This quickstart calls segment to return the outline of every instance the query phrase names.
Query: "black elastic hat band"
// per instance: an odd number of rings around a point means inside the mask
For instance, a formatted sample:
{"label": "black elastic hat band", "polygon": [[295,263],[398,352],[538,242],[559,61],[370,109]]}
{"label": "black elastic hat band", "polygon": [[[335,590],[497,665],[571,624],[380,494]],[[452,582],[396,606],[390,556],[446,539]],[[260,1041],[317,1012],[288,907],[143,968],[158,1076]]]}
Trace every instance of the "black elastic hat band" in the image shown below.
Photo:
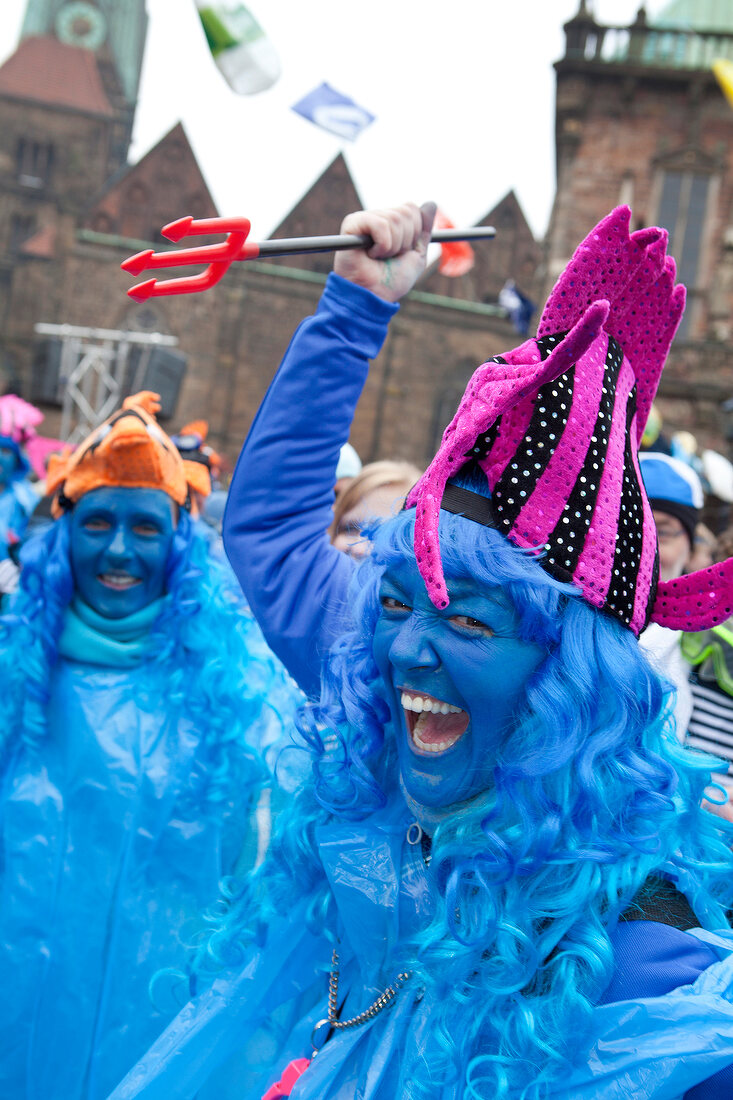
{"label": "black elastic hat band", "polygon": [[488,527],[497,527],[490,498],[450,482],[446,484],[440,507],[446,511],[463,516],[468,519]]}

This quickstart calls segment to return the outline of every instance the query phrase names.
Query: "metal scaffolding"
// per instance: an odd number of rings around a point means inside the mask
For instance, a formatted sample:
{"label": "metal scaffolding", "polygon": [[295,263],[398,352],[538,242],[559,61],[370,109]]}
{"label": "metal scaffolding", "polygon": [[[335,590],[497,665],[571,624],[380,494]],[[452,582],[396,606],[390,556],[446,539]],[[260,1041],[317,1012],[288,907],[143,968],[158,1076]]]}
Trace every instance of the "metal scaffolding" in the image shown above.
{"label": "metal scaffolding", "polygon": [[[91,430],[106,419],[120,404],[125,395],[141,389],[153,349],[160,347],[175,347],[178,343],[177,338],[170,335],[101,329],[60,324],[38,323],[34,326],[36,334],[57,338],[62,341],[57,396],[62,406],[61,439],[74,444],[85,438]],[[135,363],[130,363],[130,349],[138,346],[142,351]]]}

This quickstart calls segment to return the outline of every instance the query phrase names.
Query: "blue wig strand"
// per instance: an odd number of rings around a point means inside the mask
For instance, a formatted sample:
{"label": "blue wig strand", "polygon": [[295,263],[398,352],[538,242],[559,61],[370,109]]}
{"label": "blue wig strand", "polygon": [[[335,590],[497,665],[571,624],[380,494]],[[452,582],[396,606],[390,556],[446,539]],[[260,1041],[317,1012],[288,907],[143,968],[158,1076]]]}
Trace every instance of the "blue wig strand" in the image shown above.
{"label": "blue wig strand", "polygon": [[[438,900],[434,921],[401,946],[399,966],[409,969],[431,1002],[429,1055],[403,1060],[399,1095],[419,1099],[450,1085],[464,1098],[540,1097],[584,1051],[593,1008],[613,976],[613,953],[609,932],[651,874],[663,873],[684,881],[699,914],[722,926],[733,901],[733,871],[726,825],[700,807],[712,762],[678,745],[670,698],[628,629],[582,602],[571,587],[551,579],[529,553],[513,547],[497,533],[457,516],[440,513],[441,553],[446,576],[505,588],[516,608],[521,636],[545,648],[547,656],[529,682],[525,705],[497,753],[493,785],[437,827],[428,875]],[[251,916],[257,910],[263,922],[295,895],[309,898],[310,925],[326,937],[338,932],[336,909],[316,850],[315,827],[323,821],[363,819],[399,794],[397,751],[372,652],[382,574],[391,564],[412,555],[413,516],[407,512],[373,530],[373,550],[356,571],[350,599],[354,626],[331,650],[323,676],[320,702],[302,709],[297,723],[311,753],[314,783],[305,785],[284,818],[268,859],[246,886],[228,894],[198,965],[232,963],[264,935]]]}
{"label": "blue wig strand", "polygon": [[29,747],[39,744],[46,732],[45,708],[49,698],[51,669],[58,658],[58,642],[62,629],[64,612],[73,597],[74,585],[70,562],[70,519],[65,515],[41,534],[28,540],[22,549],[20,587],[12,598],[7,612],[0,617],[0,673],[5,689],[0,695],[0,724],[3,752],[12,750],[16,736]]}

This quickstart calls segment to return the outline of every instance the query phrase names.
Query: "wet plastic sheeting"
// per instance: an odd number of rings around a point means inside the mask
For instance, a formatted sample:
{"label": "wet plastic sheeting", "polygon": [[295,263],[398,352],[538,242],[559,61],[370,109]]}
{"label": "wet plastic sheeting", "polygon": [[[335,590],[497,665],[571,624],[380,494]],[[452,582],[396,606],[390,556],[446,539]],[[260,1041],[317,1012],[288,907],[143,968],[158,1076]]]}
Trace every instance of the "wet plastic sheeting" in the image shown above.
{"label": "wet plastic sheeting", "polygon": [[136,673],[61,662],[53,674],[48,736],[39,749],[18,748],[4,773],[1,805],[3,900],[0,916],[0,1073],[0,1096],[21,1100],[102,1100],[141,1055],[188,997],[187,987],[161,1011],[151,1004],[147,986],[157,969],[185,965],[184,941],[191,937],[199,911],[215,898],[219,879],[242,849],[248,825],[249,795],[241,790],[239,804],[226,805],[220,819],[203,822],[188,789],[195,756],[205,766],[197,734],[166,698],[141,696]]}
{"label": "wet plastic sheeting", "polygon": [[[114,1094],[111,1100],[259,1100],[266,1087],[275,1082],[290,1060],[310,1055],[310,1029],[326,1012],[330,948],[324,936],[307,932],[302,906],[297,904],[271,928],[266,946],[253,954],[243,972],[225,975],[188,1006]],[[733,1061],[733,936],[697,933],[717,950],[721,958],[694,982],[663,997],[609,1004],[596,1009],[595,1028],[597,1039],[586,1063],[556,1085],[550,1095],[562,1100],[674,1100]],[[324,826],[318,832],[319,852],[336,900],[341,942],[340,992],[345,994],[342,1019],[362,1011],[395,975],[390,949],[426,918],[429,901],[419,852],[404,843],[407,820],[389,808],[365,822]],[[400,1079],[401,1067],[417,1054],[429,1057],[430,1002],[407,981],[392,1007],[362,1026],[335,1034],[293,1088],[292,1100],[400,1100],[404,1092]],[[455,1084],[445,1088],[439,1100],[456,1100]]]}

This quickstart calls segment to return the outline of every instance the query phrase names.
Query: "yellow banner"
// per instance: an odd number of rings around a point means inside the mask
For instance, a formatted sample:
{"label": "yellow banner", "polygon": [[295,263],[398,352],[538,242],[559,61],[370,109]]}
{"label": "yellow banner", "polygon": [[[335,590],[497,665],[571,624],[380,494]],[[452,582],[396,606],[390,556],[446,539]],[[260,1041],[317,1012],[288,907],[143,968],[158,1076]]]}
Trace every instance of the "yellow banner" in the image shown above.
{"label": "yellow banner", "polygon": [[712,70],[730,106],[733,107],[733,61],[725,59],[717,59],[712,64]]}

